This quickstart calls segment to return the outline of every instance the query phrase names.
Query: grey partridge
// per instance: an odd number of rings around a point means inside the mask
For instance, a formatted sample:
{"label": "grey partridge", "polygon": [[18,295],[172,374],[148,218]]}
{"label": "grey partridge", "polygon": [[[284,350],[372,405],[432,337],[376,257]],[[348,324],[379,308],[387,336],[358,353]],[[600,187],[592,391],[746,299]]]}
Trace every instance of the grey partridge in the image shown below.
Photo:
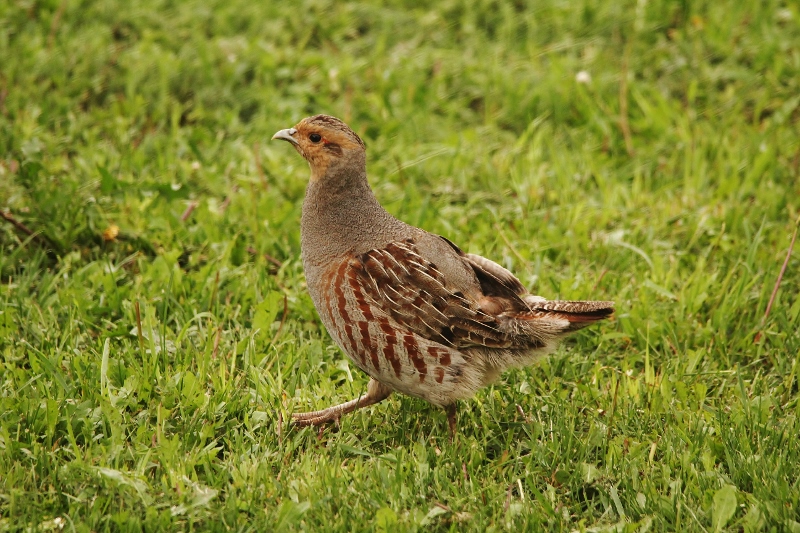
{"label": "grey partridge", "polygon": [[560,337],[613,314],[613,301],[550,301],[530,294],[511,272],[487,258],[464,252],[447,239],[402,222],[387,212],[378,202],[367,182],[365,145],[358,135],[339,119],[323,114],[302,119],[295,127],[278,131],[272,138],[288,141],[309,162],[311,174],[302,208],[301,249],[308,290],[325,327],[354,364],[370,376],[366,393],[357,399],[319,411],[293,414],[296,426],[316,425],[338,420],[341,415],[382,401],[395,390],[422,399],[446,409],[451,434],[455,433],[455,401],[471,397],[507,369],[527,365],[553,349]]}

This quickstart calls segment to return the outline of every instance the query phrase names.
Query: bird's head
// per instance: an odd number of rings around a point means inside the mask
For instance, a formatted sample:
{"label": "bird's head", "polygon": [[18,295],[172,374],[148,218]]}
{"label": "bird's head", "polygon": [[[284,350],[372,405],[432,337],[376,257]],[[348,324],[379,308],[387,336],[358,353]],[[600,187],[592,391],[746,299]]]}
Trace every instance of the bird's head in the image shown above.
{"label": "bird's head", "polygon": [[365,161],[365,145],[358,135],[354,132],[342,121],[334,117],[323,115],[316,115],[302,120],[292,128],[280,130],[271,138],[289,141],[299,153],[308,161],[311,168],[311,177],[312,181],[325,176],[331,170],[350,165],[357,165],[363,168]]}

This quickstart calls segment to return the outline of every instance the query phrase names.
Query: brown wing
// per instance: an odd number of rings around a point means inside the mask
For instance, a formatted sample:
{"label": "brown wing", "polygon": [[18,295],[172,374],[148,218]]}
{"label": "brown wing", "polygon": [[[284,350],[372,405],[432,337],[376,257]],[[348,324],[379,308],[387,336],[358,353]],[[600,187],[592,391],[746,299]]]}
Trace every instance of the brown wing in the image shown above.
{"label": "brown wing", "polygon": [[509,347],[512,342],[508,334],[500,330],[495,317],[482,311],[479,302],[469,300],[464,294],[451,288],[436,264],[418,253],[413,239],[391,242],[383,248],[370,250],[358,257],[359,263],[356,267],[356,275],[370,302],[374,307],[384,310],[398,325],[426,339],[457,349],[478,346],[497,348]]}
{"label": "brown wing", "polygon": [[500,265],[486,258],[479,255],[466,253],[463,256],[472,267],[481,283],[485,295],[520,296],[529,293],[516,276]]}
{"label": "brown wing", "polygon": [[[455,399],[469,397],[505,368],[527,364],[539,353],[544,353],[561,334],[586,324],[577,303],[546,302],[533,296],[517,294],[510,288],[514,285],[500,276],[474,277],[463,254],[454,254],[449,247],[438,248],[428,240],[432,235],[426,233],[417,241],[410,239],[392,242],[381,248],[354,255],[328,274],[320,313],[337,342],[358,366],[374,378],[396,390],[425,399],[437,405],[448,405]],[[504,293],[489,297],[482,290]],[[492,270],[491,265],[480,270]]]}
{"label": "brown wing", "polygon": [[611,315],[614,311],[614,302],[606,301],[572,301],[550,300],[528,294],[528,292],[518,279],[509,271],[495,262],[475,254],[462,254],[473,268],[481,283],[481,287],[486,297],[494,297],[494,301],[500,300],[507,306],[505,312],[518,311],[516,319],[532,321],[545,319],[554,320],[566,320],[570,324],[564,328],[564,332],[574,331]]}

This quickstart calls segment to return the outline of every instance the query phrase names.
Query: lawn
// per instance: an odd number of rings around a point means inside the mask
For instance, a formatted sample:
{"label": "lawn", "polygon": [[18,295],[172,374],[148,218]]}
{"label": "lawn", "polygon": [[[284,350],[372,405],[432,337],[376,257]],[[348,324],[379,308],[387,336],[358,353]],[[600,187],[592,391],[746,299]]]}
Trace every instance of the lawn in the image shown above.
{"label": "lawn", "polygon": [[[800,209],[800,8],[792,1],[591,0],[390,2],[287,1],[11,0],[0,4],[0,443],[0,530],[61,531],[783,531],[800,532],[800,242],[788,256]],[[293,429],[289,414],[351,399],[365,390],[366,378],[337,348],[322,326],[306,290],[300,259],[299,219],[308,166],[286,143],[268,141],[273,133],[321,111],[345,119],[367,142],[370,183],[389,212],[511,268],[533,292],[549,298],[615,300],[615,319],[576,334],[538,366],[513,371],[459,407],[459,433],[451,443],[443,410],[401,395],[342,419],[340,429]]]}

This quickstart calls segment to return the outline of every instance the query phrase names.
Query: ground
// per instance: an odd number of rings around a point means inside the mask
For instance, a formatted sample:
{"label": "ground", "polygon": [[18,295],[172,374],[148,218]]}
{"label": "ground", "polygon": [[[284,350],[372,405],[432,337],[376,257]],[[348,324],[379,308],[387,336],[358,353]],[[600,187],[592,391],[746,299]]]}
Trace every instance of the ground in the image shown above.
{"label": "ground", "polygon": [[[174,530],[307,531],[800,531],[799,244],[780,275],[800,213],[800,9],[791,1],[536,1],[444,0],[440,2],[226,1],[12,0],[0,5],[0,424],[0,529],[100,531]],[[340,429],[294,429],[288,415],[352,399],[367,383],[326,334],[305,290],[299,250],[299,218],[308,165],[284,143],[268,141],[274,132],[320,111],[342,117],[367,141],[370,179],[381,202],[394,214],[511,268],[533,292],[549,298],[615,300],[616,318],[575,335],[539,366],[513,371],[459,407],[459,434],[451,443],[443,411],[401,395],[342,419]]]}

